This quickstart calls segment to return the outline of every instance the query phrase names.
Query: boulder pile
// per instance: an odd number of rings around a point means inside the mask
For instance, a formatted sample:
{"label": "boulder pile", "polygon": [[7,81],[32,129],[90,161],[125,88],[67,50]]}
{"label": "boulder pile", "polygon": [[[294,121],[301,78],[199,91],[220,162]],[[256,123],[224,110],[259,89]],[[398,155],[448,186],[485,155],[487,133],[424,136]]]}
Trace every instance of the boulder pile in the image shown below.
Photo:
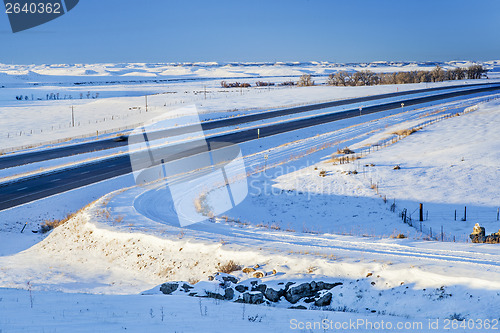
{"label": "boulder pile", "polygon": [[477,222],[473,228],[473,232],[469,235],[473,243],[491,243],[495,244],[500,243],[500,229],[497,233],[493,233],[490,235],[486,236],[485,232],[485,228],[480,226]]}
{"label": "boulder pile", "polygon": [[289,302],[291,308],[302,309],[306,309],[307,304],[321,307],[330,305],[333,296],[332,289],[343,284],[339,282],[334,283],[319,281],[315,281],[298,283],[294,282],[273,282],[263,283],[259,278],[251,278],[240,282],[235,276],[223,273],[217,273],[212,281],[205,281],[199,282],[193,285],[186,282],[170,282],[162,284],[159,288],[160,292],[167,295],[176,294],[185,294],[189,296],[211,298],[222,300],[233,301],[237,303],[258,304],[264,303],[268,304],[280,302]]}

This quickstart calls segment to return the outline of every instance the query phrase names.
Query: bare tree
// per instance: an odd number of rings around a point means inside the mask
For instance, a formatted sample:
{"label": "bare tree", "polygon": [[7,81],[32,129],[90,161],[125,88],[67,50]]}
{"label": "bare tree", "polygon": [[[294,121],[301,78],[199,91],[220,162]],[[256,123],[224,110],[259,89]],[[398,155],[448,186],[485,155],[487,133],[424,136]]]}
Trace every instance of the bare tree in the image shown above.
{"label": "bare tree", "polygon": [[303,74],[299,79],[299,80],[297,83],[298,86],[312,86],[314,85],[314,81],[312,81],[312,79],[311,75],[307,74]]}
{"label": "bare tree", "polygon": [[473,65],[469,67],[468,67],[466,71],[467,79],[479,79],[483,77],[483,76],[487,77],[486,73],[487,73],[488,70],[484,69],[482,65]]}
{"label": "bare tree", "polygon": [[444,81],[445,77],[445,72],[438,64],[431,72],[431,77],[433,82],[439,82]]}

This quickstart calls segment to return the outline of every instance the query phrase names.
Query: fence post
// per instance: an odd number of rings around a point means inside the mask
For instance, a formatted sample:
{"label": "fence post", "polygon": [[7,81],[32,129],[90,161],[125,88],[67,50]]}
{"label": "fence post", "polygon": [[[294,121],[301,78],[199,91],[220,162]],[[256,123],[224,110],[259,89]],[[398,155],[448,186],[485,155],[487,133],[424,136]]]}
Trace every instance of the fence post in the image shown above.
{"label": "fence post", "polygon": [[419,221],[423,221],[423,205],[421,202],[419,205]]}

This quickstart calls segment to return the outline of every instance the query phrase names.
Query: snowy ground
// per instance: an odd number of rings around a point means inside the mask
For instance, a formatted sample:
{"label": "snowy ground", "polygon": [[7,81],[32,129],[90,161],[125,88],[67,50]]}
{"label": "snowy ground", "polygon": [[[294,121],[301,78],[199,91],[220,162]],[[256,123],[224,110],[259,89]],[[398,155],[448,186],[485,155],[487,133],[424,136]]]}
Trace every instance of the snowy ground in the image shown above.
{"label": "snowy ground", "polygon": [[[474,223],[480,222],[489,234],[499,228],[496,213],[500,196],[495,181],[499,179],[498,129],[500,102],[484,103],[485,96],[477,95],[465,101],[457,99],[438,105],[422,105],[415,109],[389,111],[323,125],[252,141],[240,145],[245,161],[249,184],[249,195],[245,201],[219,218],[182,228],[177,225],[172,204],[164,185],[156,183],[136,188],[132,175],[119,177],[0,212],[0,331],[131,331],[206,332],[234,331],[253,332],[262,328],[272,332],[295,331],[334,331],[336,323],[358,322],[352,332],[373,332],[368,324],[392,323],[375,330],[421,332],[444,331],[447,325],[455,332],[498,330],[500,281],[500,258],[497,245],[465,243]],[[262,278],[267,283],[318,281],[343,282],[342,286],[335,288],[332,304],[323,310],[290,310],[286,302],[259,306],[176,295],[138,295],[166,281],[199,281],[200,288],[210,285],[207,278],[230,259],[247,268],[258,264],[265,273],[276,269],[276,274]],[[277,106],[302,98],[300,88],[275,89],[241,95],[262,108],[271,94]],[[394,132],[436,119],[450,112],[460,112],[476,104],[480,109],[431,124],[391,145],[374,150],[372,144],[392,136]],[[59,218],[99,199],[48,235],[30,233],[45,219]],[[421,201],[429,214],[421,230],[402,223],[398,213],[406,207],[410,214]],[[90,154],[2,172],[2,177],[97,157]],[[371,147],[370,153],[352,163],[340,164],[332,159],[338,148],[348,147],[358,152]],[[331,99],[383,92],[384,87],[346,89]],[[304,94],[304,102],[332,95],[331,87],[314,87]],[[447,242],[429,241],[429,227],[439,234],[443,224]],[[469,326],[452,329],[451,318],[464,319]],[[252,279],[240,270],[233,273],[245,284]],[[323,320],[332,321],[332,326],[307,326]],[[468,221],[460,221],[464,204],[468,210]],[[39,67],[20,75],[32,75]],[[405,239],[392,238],[398,234],[407,235]],[[389,208],[395,198],[395,213]],[[398,323],[410,326],[396,330]],[[455,208],[458,212],[457,222],[453,218]],[[26,232],[19,233],[27,221]],[[72,73],[63,67],[60,73]],[[378,184],[378,192],[370,184]]]}
{"label": "snowy ground", "polygon": [[[350,70],[368,69],[383,72],[431,69],[437,64],[415,63],[344,64],[311,63],[243,64],[187,64],[183,66],[172,64],[108,64],[86,65],[0,65],[0,113],[2,120],[0,127],[0,151],[11,151],[7,148],[27,146],[69,138],[90,137],[107,132],[133,128],[138,124],[161,114],[168,113],[182,105],[196,103],[200,112],[205,114],[203,120],[230,116],[288,106],[307,104],[332,100],[423,88],[436,86],[486,82],[488,80],[456,81],[438,83],[395,85],[368,87],[330,87],[326,86],[306,87],[255,87],[255,81],[269,81],[277,83],[290,80],[296,81],[301,74],[317,74],[316,83],[324,83],[327,75],[341,69]],[[221,89],[220,80],[247,82],[252,84],[253,88]],[[500,62],[492,61],[482,64],[491,70],[490,79],[497,79]],[[467,62],[452,62],[440,64],[445,68],[471,65]],[[23,96],[23,100],[16,100],[16,96]],[[72,122],[72,108],[74,117],[74,128]],[[147,94],[148,112],[146,112],[146,99]]]}

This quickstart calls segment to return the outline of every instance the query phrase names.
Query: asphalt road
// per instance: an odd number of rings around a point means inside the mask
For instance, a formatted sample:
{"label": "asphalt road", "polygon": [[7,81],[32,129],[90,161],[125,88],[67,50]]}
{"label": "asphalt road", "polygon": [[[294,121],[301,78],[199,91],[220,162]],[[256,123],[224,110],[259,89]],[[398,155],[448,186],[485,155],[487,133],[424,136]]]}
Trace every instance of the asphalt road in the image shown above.
{"label": "asphalt road", "polygon": [[[42,175],[6,184],[0,186],[0,210],[6,209],[52,195],[132,172],[129,155],[105,160],[90,164],[83,165],[57,172]],[[272,125],[260,128],[260,137],[264,137],[339,120],[360,116],[360,110],[356,108],[350,110]],[[451,92],[434,96],[413,98],[403,101],[405,106],[409,106],[437,101],[455,97],[500,90],[500,84],[493,87],[485,87],[469,91]],[[257,139],[257,133],[256,129],[252,129],[208,138],[207,142],[224,142],[239,143]],[[362,110],[363,115],[394,109],[401,109],[401,101],[368,107]],[[197,151],[184,151],[183,144],[166,148],[158,155],[179,157],[191,155]]]}
{"label": "asphalt road", "polygon": [[[459,88],[464,88],[479,89],[489,84],[471,84],[467,85],[458,85],[451,87],[441,87],[376,95],[303,106],[243,116],[205,122],[201,124],[204,131],[227,126],[233,126],[255,121],[316,110],[321,109],[371,101],[400,96],[409,96],[425,92],[442,91]],[[116,141],[113,139],[104,139],[73,145],[65,146],[19,154],[8,155],[0,157],[0,169],[6,168],[58,158],[96,151],[126,146],[128,144],[127,140],[121,141]],[[151,141],[159,137],[165,137],[179,135],[188,132],[198,131],[199,126],[186,126],[181,128],[158,131],[153,135],[150,136]]]}

